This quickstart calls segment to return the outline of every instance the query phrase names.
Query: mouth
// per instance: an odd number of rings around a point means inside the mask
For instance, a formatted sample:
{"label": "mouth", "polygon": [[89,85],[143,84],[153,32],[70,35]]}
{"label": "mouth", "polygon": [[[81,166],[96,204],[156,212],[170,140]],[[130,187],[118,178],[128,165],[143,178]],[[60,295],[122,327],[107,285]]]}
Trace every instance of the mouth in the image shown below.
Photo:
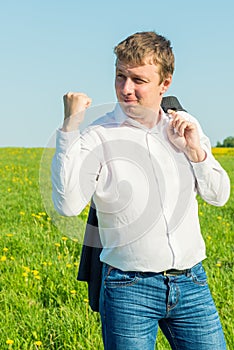
{"label": "mouth", "polygon": [[124,104],[129,105],[135,105],[139,102],[138,101],[134,99],[135,100],[131,99],[124,99],[123,102]]}

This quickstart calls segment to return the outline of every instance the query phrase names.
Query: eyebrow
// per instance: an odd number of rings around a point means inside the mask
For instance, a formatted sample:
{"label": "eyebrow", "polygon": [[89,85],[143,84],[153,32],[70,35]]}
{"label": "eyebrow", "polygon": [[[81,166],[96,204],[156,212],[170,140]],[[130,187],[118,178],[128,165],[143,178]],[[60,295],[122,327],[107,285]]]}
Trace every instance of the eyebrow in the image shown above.
{"label": "eyebrow", "polygon": [[[137,74],[138,73],[131,73],[131,75],[135,78],[146,80],[149,80],[146,76]],[[124,70],[120,68],[116,68],[116,72],[126,74]]]}

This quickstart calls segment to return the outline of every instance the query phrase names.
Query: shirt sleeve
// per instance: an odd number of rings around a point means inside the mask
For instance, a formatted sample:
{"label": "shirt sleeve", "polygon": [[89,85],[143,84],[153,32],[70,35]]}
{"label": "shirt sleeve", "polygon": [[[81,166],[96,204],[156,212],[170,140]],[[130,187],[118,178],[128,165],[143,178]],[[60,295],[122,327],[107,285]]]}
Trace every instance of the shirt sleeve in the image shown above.
{"label": "shirt sleeve", "polygon": [[[217,160],[216,160],[212,154],[210,140],[204,133],[198,121],[192,116],[188,115],[188,119],[192,122],[196,123],[200,137],[200,141],[202,147],[206,153],[206,158],[204,161],[196,163],[190,162],[193,168],[194,173],[196,180],[196,185],[198,194],[208,203],[215,206],[223,206],[227,202],[230,195],[230,181],[228,175]],[[183,112],[179,112],[182,114]]]}
{"label": "shirt sleeve", "polygon": [[89,130],[82,134],[78,131],[64,132],[61,130],[57,130],[56,137],[56,151],[52,160],[51,170],[52,180],[52,197],[55,209],[62,215],[67,216],[76,216],[82,211],[89,202],[96,188],[97,180],[101,167],[100,156],[99,158],[100,149],[97,138],[93,132]]}
{"label": "shirt sleeve", "polygon": [[221,166],[214,158],[211,154],[207,154],[207,157],[205,161],[197,163],[192,163],[193,168],[196,179],[197,185],[197,189],[198,193],[206,202],[215,206],[223,206],[227,202],[230,195],[230,181],[228,176],[225,170]]}

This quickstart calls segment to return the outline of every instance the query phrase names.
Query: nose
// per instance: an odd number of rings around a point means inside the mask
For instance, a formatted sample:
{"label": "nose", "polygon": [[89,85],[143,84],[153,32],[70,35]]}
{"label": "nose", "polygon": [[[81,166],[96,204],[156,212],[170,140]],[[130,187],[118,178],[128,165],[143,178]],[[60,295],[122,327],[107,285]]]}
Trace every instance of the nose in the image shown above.
{"label": "nose", "polygon": [[133,93],[134,91],[134,85],[133,81],[129,78],[126,78],[124,82],[123,80],[122,87],[122,94],[125,95],[129,95]]}

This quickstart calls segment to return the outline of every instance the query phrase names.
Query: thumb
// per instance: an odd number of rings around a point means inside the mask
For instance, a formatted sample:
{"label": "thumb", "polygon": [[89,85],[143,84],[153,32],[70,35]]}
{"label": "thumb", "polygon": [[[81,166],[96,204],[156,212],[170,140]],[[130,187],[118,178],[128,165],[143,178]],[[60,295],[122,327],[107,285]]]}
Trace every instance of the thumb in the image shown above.
{"label": "thumb", "polygon": [[171,116],[169,117],[173,117],[172,118],[176,116],[177,112],[175,110],[169,109],[168,108],[167,113]]}

